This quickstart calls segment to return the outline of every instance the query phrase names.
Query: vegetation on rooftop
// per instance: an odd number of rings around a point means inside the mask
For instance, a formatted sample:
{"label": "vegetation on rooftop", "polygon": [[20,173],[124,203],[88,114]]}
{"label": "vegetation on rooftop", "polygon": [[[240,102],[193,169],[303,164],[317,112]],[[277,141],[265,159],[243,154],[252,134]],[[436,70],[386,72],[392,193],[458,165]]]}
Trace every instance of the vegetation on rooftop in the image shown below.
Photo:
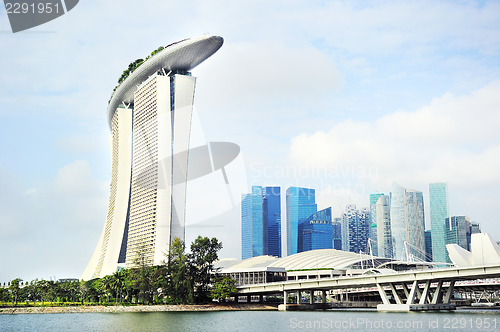
{"label": "vegetation on rooftop", "polygon": [[128,68],[124,70],[122,74],[118,80],[118,85],[116,85],[114,89],[110,99],[109,99],[108,103],[110,102],[113,95],[116,90],[125,80],[131,74],[145,62],[158,53],[162,51],[165,47],[161,46],[160,47],[153,51],[144,59],[137,59],[129,64]]}

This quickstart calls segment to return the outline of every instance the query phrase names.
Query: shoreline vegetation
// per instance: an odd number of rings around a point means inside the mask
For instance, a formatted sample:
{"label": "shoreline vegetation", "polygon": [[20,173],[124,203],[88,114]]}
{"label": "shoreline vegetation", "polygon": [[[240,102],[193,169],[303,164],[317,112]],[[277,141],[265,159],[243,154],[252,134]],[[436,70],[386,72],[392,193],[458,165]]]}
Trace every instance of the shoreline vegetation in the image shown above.
{"label": "shoreline vegetation", "polygon": [[250,310],[257,310],[276,311],[278,307],[265,304],[241,304],[227,303],[223,304],[215,303],[216,304],[170,305],[112,305],[108,306],[102,305],[66,306],[54,306],[24,307],[20,306],[14,307],[0,307],[0,315],[5,314],[42,314],[71,313],[111,313],[134,312],[171,312],[194,311],[227,311]]}
{"label": "shoreline vegetation", "polygon": [[38,302],[43,308],[47,303],[49,307],[56,305],[66,307],[84,305],[148,305],[182,305],[222,303],[238,291],[235,286],[236,281],[227,276],[218,274],[218,270],[214,266],[214,262],[218,260],[218,253],[223,244],[215,238],[211,238],[198,236],[191,244],[189,253],[185,252],[185,243],[177,237],[173,240],[163,262],[159,265],[152,265],[148,249],[144,247],[138,248],[131,268],[118,270],[112,274],[88,280],[66,279],[52,280],[48,281],[35,279],[30,282],[17,278],[0,287],[0,308],[10,303],[13,307],[24,304],[33,303],[34,308]]}

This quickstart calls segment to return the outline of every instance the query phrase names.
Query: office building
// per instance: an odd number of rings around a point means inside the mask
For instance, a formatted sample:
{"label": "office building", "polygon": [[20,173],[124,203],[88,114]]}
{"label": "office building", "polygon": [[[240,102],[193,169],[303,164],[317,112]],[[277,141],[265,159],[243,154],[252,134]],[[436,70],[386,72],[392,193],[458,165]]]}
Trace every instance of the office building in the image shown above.
{"label": "office building", "polygon": [[358,210],[354,204],[348,204],[346,207],[342,215],[342,225],[341,229],[342,237],[342,250],[357,253],[363,252],[367,253],[369,252],[368,243],[368,239],[370,220],[370,213],[368,209]]}
{"label": "office building", "polygon": [[393,249],[394,259],[405,261],[425,261],[424,214],[424,205],[422,192],[406,188],[394,183],[391,195],[391,207],[390,212],[392,237],[394,251]]}
{"label": "office building", "polygon": [[342,218],[333,218],[332,222],[333,240],[333,249],[340,250],[342,250],[342,245],[341,226],[341,222]]}
{"label": "office building", "polygon": [[391,206],[391,201],[389,195],[380,195],[375,204],[375,217],[377,225],[377,238],[378,254],[380,257],[393,258],[393,246],[391,226],[390,210]]}
{"label": "office building", "polygon": [[446,249],[446,233],[449,226],[446,221],[449,216],[448,187],[446,183],[431,183],[429,186],[429,197],[430,209],[431,229],[432,237],[433,259],[434,262],[445,262],[449,261],[448,255]]}
{"label": "office building", "polygon": [[432,247],[432,234],[431,230],[426,230],[424,234],[425,240],[425,249],[426,255],[425,260],[429,262],[432,262],[433,260]]}
{"label": "office building", "polygon": [[378,235],[377,226],[376,207],[376,202],[378,201],[379,197],[383,195],[383,193],[373,193],[371,194],[370,195],[370,220],[369,233],[368,235],[371,248],[373,256],[374,255],[378,255]]}
{"label": "office building", "polygon": [[297,187],[291,187],[286,190],[287,228],[287,255],[291,255],[298,252],[298,227],[301,222],[305,221],[308,217],[317,212],[317,206],[315,200],[315,190],[313,189]]}
{"label": "office building", "polygon": [[[456,244],[466,250],[470,250],[471,234],[471,228],[470,219],[465,216],[454,216],[447,218],[446,222],[449,226],[446,232],[446,244]],[[451,263],[450,258],[447,251],[447,262]]]}
{"label": "office building", "polygon": [[241,236],[242,242],[242,259],[263,255],[268,255],[281,257],[281,210],[280,187],[270,187],[252,186],[252,193],[248,194],[242,195],[241,218],[242,232]]}
{"label": "office building", "polygon": [[313,214],[304,221],[299,224],[299,231],[298,252],[320,249],[333,249],[333,231],[332,222],[331,207],[320,211]]}

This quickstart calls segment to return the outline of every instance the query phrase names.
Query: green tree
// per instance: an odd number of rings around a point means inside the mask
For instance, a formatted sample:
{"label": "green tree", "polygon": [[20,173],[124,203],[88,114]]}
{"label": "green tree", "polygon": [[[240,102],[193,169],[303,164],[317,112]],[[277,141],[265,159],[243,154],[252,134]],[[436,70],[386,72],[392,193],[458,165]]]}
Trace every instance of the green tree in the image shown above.
{"label": "green tree", "polygon": [[112,281],[113,283],[113,278],[111,275],[107,275],[102,278],[100,278],[101,285],[105,296],[106,296],[106,302],[109,303],[109,298],[113,290]]}
{"label": "green tree", "polygon": [[37,294],[38,294],[43,305],[45,301],[49,300],[49,298],[51,291],[51,286],[48,281],[41,279],[43,280],[37,280],[35,285]]}
{"label": "green tree", "polygon": [[111,277],[111,281],[110,285],[113,290],[114,290],[115,294],[115,304],[118,303],[118,296],[120,299],[120,304],[122,301],[122,294],[124,286],[125,277],[122,271],[116,271]]}
{"label": "green tree", "polygon": [[15,305],[17,305],[20,288],[20,282],[22,282],[22,279],[18,278],[16,278],[10,282],[9,289],[12,295],[13,303]]}
{"label": "green tree", "polygon": [[131,270],[131,275],[134,281],[133,285],[138,291],[138,298],[142,304],[149,304],[151,299],[152,290],[151,283],[151,267],[150,269],[151,262],[148,256],[148,250],[144,247],[139,247],[136,252],[136,256],[134,259],[134,264],[135,268]]}
{"label": "green tree", "polygon": [[222,243],[218,241],[215,237],[211,239],[204,237],[198,236],[191,245],[191,252],[189,256],[191,264],[191,271],[196,289],[196,298],[197,302],[202,303],[209,300],[209,289],[213,272],[216,272],[214,268],[214,263],[218,258],[218,253],[222,247]]}
{"label": "green tree", "polygon": [[218,276],[210,292],[210,297],[217,300],[221,301],[225,301],[227,297],[229,297],[237,292],[235,285],[236,281],[228,276]]}
{"label": "green tree", "polygon": [[177,237],[171,243],[168,254],[168,268],[167,291],[168,296],[176,303],[193,303],[194,298],[193,293],[193,285],[192,278],[190,274],[190,263],[188,257],[185,253],[185,243]]}
{"label": "green tree", "polygon": [[6,302],[10,301],[11,297],[8,289],[4,287],[0,287],[0,302],[2,302],[2,306],[4,302]]}

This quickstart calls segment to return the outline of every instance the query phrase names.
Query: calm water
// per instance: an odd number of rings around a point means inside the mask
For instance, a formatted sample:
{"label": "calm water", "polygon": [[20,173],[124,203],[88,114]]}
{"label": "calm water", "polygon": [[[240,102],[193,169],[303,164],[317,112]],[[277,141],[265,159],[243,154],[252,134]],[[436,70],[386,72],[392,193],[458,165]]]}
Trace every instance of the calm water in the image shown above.
{"label": "calm water", "polygon": [[500,311],[488,310],[471,310],[465,311],[426,313],[422,312],[402,313],[379,313],[375,311],[338,310],[334,311],[294,312],[260,311],[182,312],[122,313],[36,314],[0,315],[0,331],[186,331],[250,331],[254,332],[273,331],[307,331],[311,330],[320,331],[384,331],[388,330],[409,331],[500,331]]}

